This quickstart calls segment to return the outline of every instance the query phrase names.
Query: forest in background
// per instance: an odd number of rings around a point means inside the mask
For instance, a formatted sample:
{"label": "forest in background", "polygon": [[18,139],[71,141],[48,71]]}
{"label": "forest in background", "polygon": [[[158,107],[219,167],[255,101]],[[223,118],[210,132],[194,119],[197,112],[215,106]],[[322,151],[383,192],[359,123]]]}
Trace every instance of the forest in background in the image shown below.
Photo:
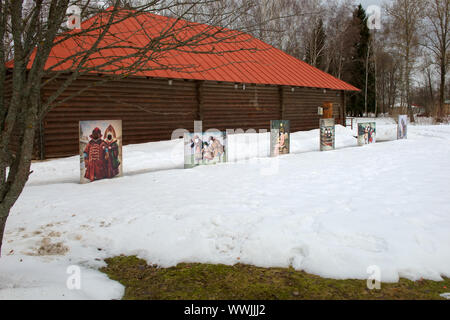
{"label": "forest in background", "polygon": [[[204,16],[219,15],[226,8],[235,8],[243,13],[236,20],[226,22],[237,30],[249,31],[253,36],[279,49],[361,89],[359,93],[351,95],[348,100],[347,111],[350,116],[362,116],[371,113],[376,115],[389,113],[396,106],[412,115],[412,106],[422,106],[420,113],[425,116],[432,116],[440,120],[449,113],[445,108],[445,101],[450,98],[450,85],[447,74],[450,61],[450,45],[449,18],[450,0],[387,0],[379,7],[380,11],[367,12],[356,0],[285,0],[281,1],[265,0],[220,0],[193,10],[188,17],[191,21],[204,22]],[[168,15],[176,15],[180,12],[169,12]],[[375,27],[369,29],[367,21]],[[131,1],[124,1],[125,6]]]}
{"label": "forest in background", "polygon": [[[347,112],[349,116],[362,116],[370,113],[376,115],[390,113],[394,109],[406,111],[412,116],[412,106],[419,106],[423,107],[420,113],[425,116],[431,116],[439,120],[448,115],[450,106],[444,102],[450,98],[450,82],[447,74],[450,61],[450,33],[449,28],[450,0],[385,0],[379,8],[379,12],[367,12],[357,0],[282,0],[195,0],[191,1],[171,0],[119,0],[121,8],[145,8],[146,12],[154,10],[158,14],[182,18],[194,22],[212,24],[249,33],[261,40],[279,49],[361,89],[359,93],[352,94],[348,97]],[[109,6],[117,5],[118,0],[86,0],[89,10],[82,11],[83,19]],[[25,0],[31,9],[33,0]]]}

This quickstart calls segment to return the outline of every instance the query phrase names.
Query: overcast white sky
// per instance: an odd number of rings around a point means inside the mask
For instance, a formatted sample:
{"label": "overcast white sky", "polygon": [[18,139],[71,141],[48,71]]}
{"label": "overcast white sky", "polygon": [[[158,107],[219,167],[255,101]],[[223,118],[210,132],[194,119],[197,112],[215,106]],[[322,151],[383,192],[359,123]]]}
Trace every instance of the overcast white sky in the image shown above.
{"label": "overcast white sky", "polygon": [[355,2],[360,3],[362,4],[364,8],[366,8],[370,5],[377,5],[381,6],[383,3],[384,2],[389,2],[391,1],[377,0],[360,0]]}

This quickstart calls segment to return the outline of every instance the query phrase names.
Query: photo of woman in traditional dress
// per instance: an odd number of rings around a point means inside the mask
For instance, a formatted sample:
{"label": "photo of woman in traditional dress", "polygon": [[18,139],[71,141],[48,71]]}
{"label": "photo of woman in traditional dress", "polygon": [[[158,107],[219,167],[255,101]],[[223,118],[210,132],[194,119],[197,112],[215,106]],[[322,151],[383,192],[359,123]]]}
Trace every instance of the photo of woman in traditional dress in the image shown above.
{"label": "photo of woman in traditional dress", "polygon": [[121,162],[119,158],[119,147],[115,130],[113,126],[109,125],[105,132],[105,137],[104,141],[105,145],[105,150],[106,172],[106,177],[111,178],[117,176],[119,173],[119,168]]}
{"label": "photo of woman in traditional dress", "polygon": [[289,120],[272,120],[271,123],[271,156],[277,156],[281,154],[288,154],[290,150],[290,125]]}
{"label": "photo of woman in traditional dress", "polygon": [[397,138],[400,139],[406,139],[407,137],[407,115],[399,115],[398,118],[398,122],[397,133],[398,131]]}

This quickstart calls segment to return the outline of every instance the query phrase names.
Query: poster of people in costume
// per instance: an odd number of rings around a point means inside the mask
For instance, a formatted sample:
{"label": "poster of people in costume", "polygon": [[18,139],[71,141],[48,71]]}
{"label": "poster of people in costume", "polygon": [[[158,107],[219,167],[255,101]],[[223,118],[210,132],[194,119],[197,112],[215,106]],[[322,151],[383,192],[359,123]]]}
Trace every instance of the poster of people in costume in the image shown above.
{"label": "poster of people in costume", "polygon": [[79,121],[79,128],[80,167],[80,183],[86,183],[107,178],[111,178],[122,175],[122,120],[94,120],[92,121]]}
{"label": "poster of people in costume", "polygon": [[207,165],[227,162],[227,137],[225,132],[215,131],[199,133],[184,133],[184,153],[185,155],[184,168],[191,168],[200,165]]}
{"label": "poster of people in costume", "polygon": [[277,156],[281,154],[289,154],[290,150],[290,120],[271,120],[271,127],[270,150],[270,156],[273,157]]}
{"label": "poster of people in costume", "polygon": [[334,150],[335,148],[335,123],[334,119],[320,119],[320,150],[323,151]]}
{"label": "poster of people in costume", "polygon": [[399,115],[398,118],[397,137],[397,139],[406,139],[407,137],[407,122],[408,120],[407,115]]}
{"label": "poster of people in costume", "polygon": [[371,144],[376,142],[376,123],[374,122],[366,122],[364,123],[358,123],[358,145],[360,146],[368,144]]}

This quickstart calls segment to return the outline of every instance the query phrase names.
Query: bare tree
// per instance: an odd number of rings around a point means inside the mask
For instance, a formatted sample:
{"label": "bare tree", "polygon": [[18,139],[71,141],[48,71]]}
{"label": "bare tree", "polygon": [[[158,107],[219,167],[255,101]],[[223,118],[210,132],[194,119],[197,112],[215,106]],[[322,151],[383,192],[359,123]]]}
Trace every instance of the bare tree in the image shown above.
{"label": "bare tree", "polygon": [[[224,27],[239,19],[240,7],[223,9],[220,15],[214,15],[215,10],[207,11],[203,7],[218,3],[213,0],[193,0],[186,2],[175,0],[126,1],[122,0],[103,1],[79,0],[75,1],[63,0],[0,0],[0,80],[2,84],[9,79],[8,93],[3,85],[0,90],[0,250],[5,226],[10,210],[19,197],[29,177],[36,128],[49,110],[61,103],[85,91],[88,87],[62,95],[78,77],[94,72],[103,74],[102,79],[89,85],[94,86],[142,72],[158,69],[181,71],[193,65],[165,65],[163,58],[168,52],[178,51],[198,53],[223,54],[229,51],[218,51],[216,43],[244,41],[250,37],[241,33]],[[78,6],[81,17],[89,18],[80,30],[71,28],[66,24],[68,8],[73,5]],[[64,80],[50,97],[41,97],[40,90],[49,82],[65,73]],[[51,52],[55,46],[64,42],[72,48],[70,55],[58,58]],[[115,27],[126,20],[130,20],[140,28],[132,32],[118,32]],[[156,29],[151,13],[170,13],[175,19],[163,19]],[[200,25],[183,19],[192,16],[194,12],[210,25]],[[16,151],[9,150],[13,137],[19,142]],[[242,45],[240,50],[256,50],[250,45]],[[13,61],[8,62],[8,52],[12,52]],[[120,49],[124,54],[114,54],[114,49]],[[101,63],[88,63],[101,57]],[[8,47],[12,38],[12,48]],[[113,5],[106,10],[104,6]],[[103,7],[99,9],[100,2]]]}
{"label": "bare tree", "polygon": [[327,38],[326,39],[326,59],[324,71],[328,72],[339,79],[343,79],[346,67],[354,54],[352,44],[357,41],[359,30],[351,23],[352,19],[352,13],[354,9],[354,5],[352,0],[339,1],[334,0],[332,1],[327,1],[325,8],[325,21]]}
{"label": "bare tree", "polygon": [[413,73],[418,55],[419,41],[419,29],[421,25],[423,17],[424,3],[422,0],[394,0],[391,5],[386,5],[385,8],[390,18],[392,41],[393,45],[402,59],[401,72],[402,70],[401,93],[400,91],[401,104],[406,104],[410,113],[411,121],[414,121],[411,104],[411,77]]}
{"label": "bare tree", "polygon": [[440,77],[439,98],[439,108],[438,117],[441,118],[444,116],[444,104],[445,98],[446,76],[450,63],[450,0],[426,0],[427,5],[425,12],[425,26],[424,41],[423,45],[431,52],[434,58],[435,64],[438,68]]}
{"label": "bare tree", "polygon": [[281,1],[269,0],[223,0],[229,2],[231,7],[234,3],[243,3],[247,9],[246,14],[240,15],[241,19],[235,23],[235,28],[241,31],[243,27],[247,29],[249,25],[254,27],[250,34],[259,39],[300,59],[304,59],[307,40],[311,26],[311,20],[316,20],[318,15],[323,14],[323,8],[320,0],[285,0]]}
{"label": "bare tree", "polygon": [[400,59],[396,53],[391,51],[387,43],[386,37],[389,32],[383,31],[383,33],[378,36],[375,48],[377,52],[375,56],[377,69],[376,75],[377,97],[379,108],[382,113],[388,112],[390,107],[394,106],[398,93],[398,83],[401,82],[400,65],[401,64]]}
{"label": "bare tree", "polygon": [[423,75],[425,84],[424,85],[425,89],[424,94],[426,97],[426,101],[424,104],[429,115],[431,114],[434,116],[439,113],[439,107],[436,111],[435,93],[434,88],[434,71],[433,64],[428,54],[429,53],[425,53],[423,58],[423,62],[421,66],[421,71]]}
{"label": "bare tree", "polygon": [[326,42],[326,37],[323,24],[323,20],[318,16],[313,22],[313,24],[310,29],[311,29],[306,38],[306,50],[305,54],[306,58],[305,61],[311,65],[315,67],[323,70],[325,65],[324,60],[325,60]]}

